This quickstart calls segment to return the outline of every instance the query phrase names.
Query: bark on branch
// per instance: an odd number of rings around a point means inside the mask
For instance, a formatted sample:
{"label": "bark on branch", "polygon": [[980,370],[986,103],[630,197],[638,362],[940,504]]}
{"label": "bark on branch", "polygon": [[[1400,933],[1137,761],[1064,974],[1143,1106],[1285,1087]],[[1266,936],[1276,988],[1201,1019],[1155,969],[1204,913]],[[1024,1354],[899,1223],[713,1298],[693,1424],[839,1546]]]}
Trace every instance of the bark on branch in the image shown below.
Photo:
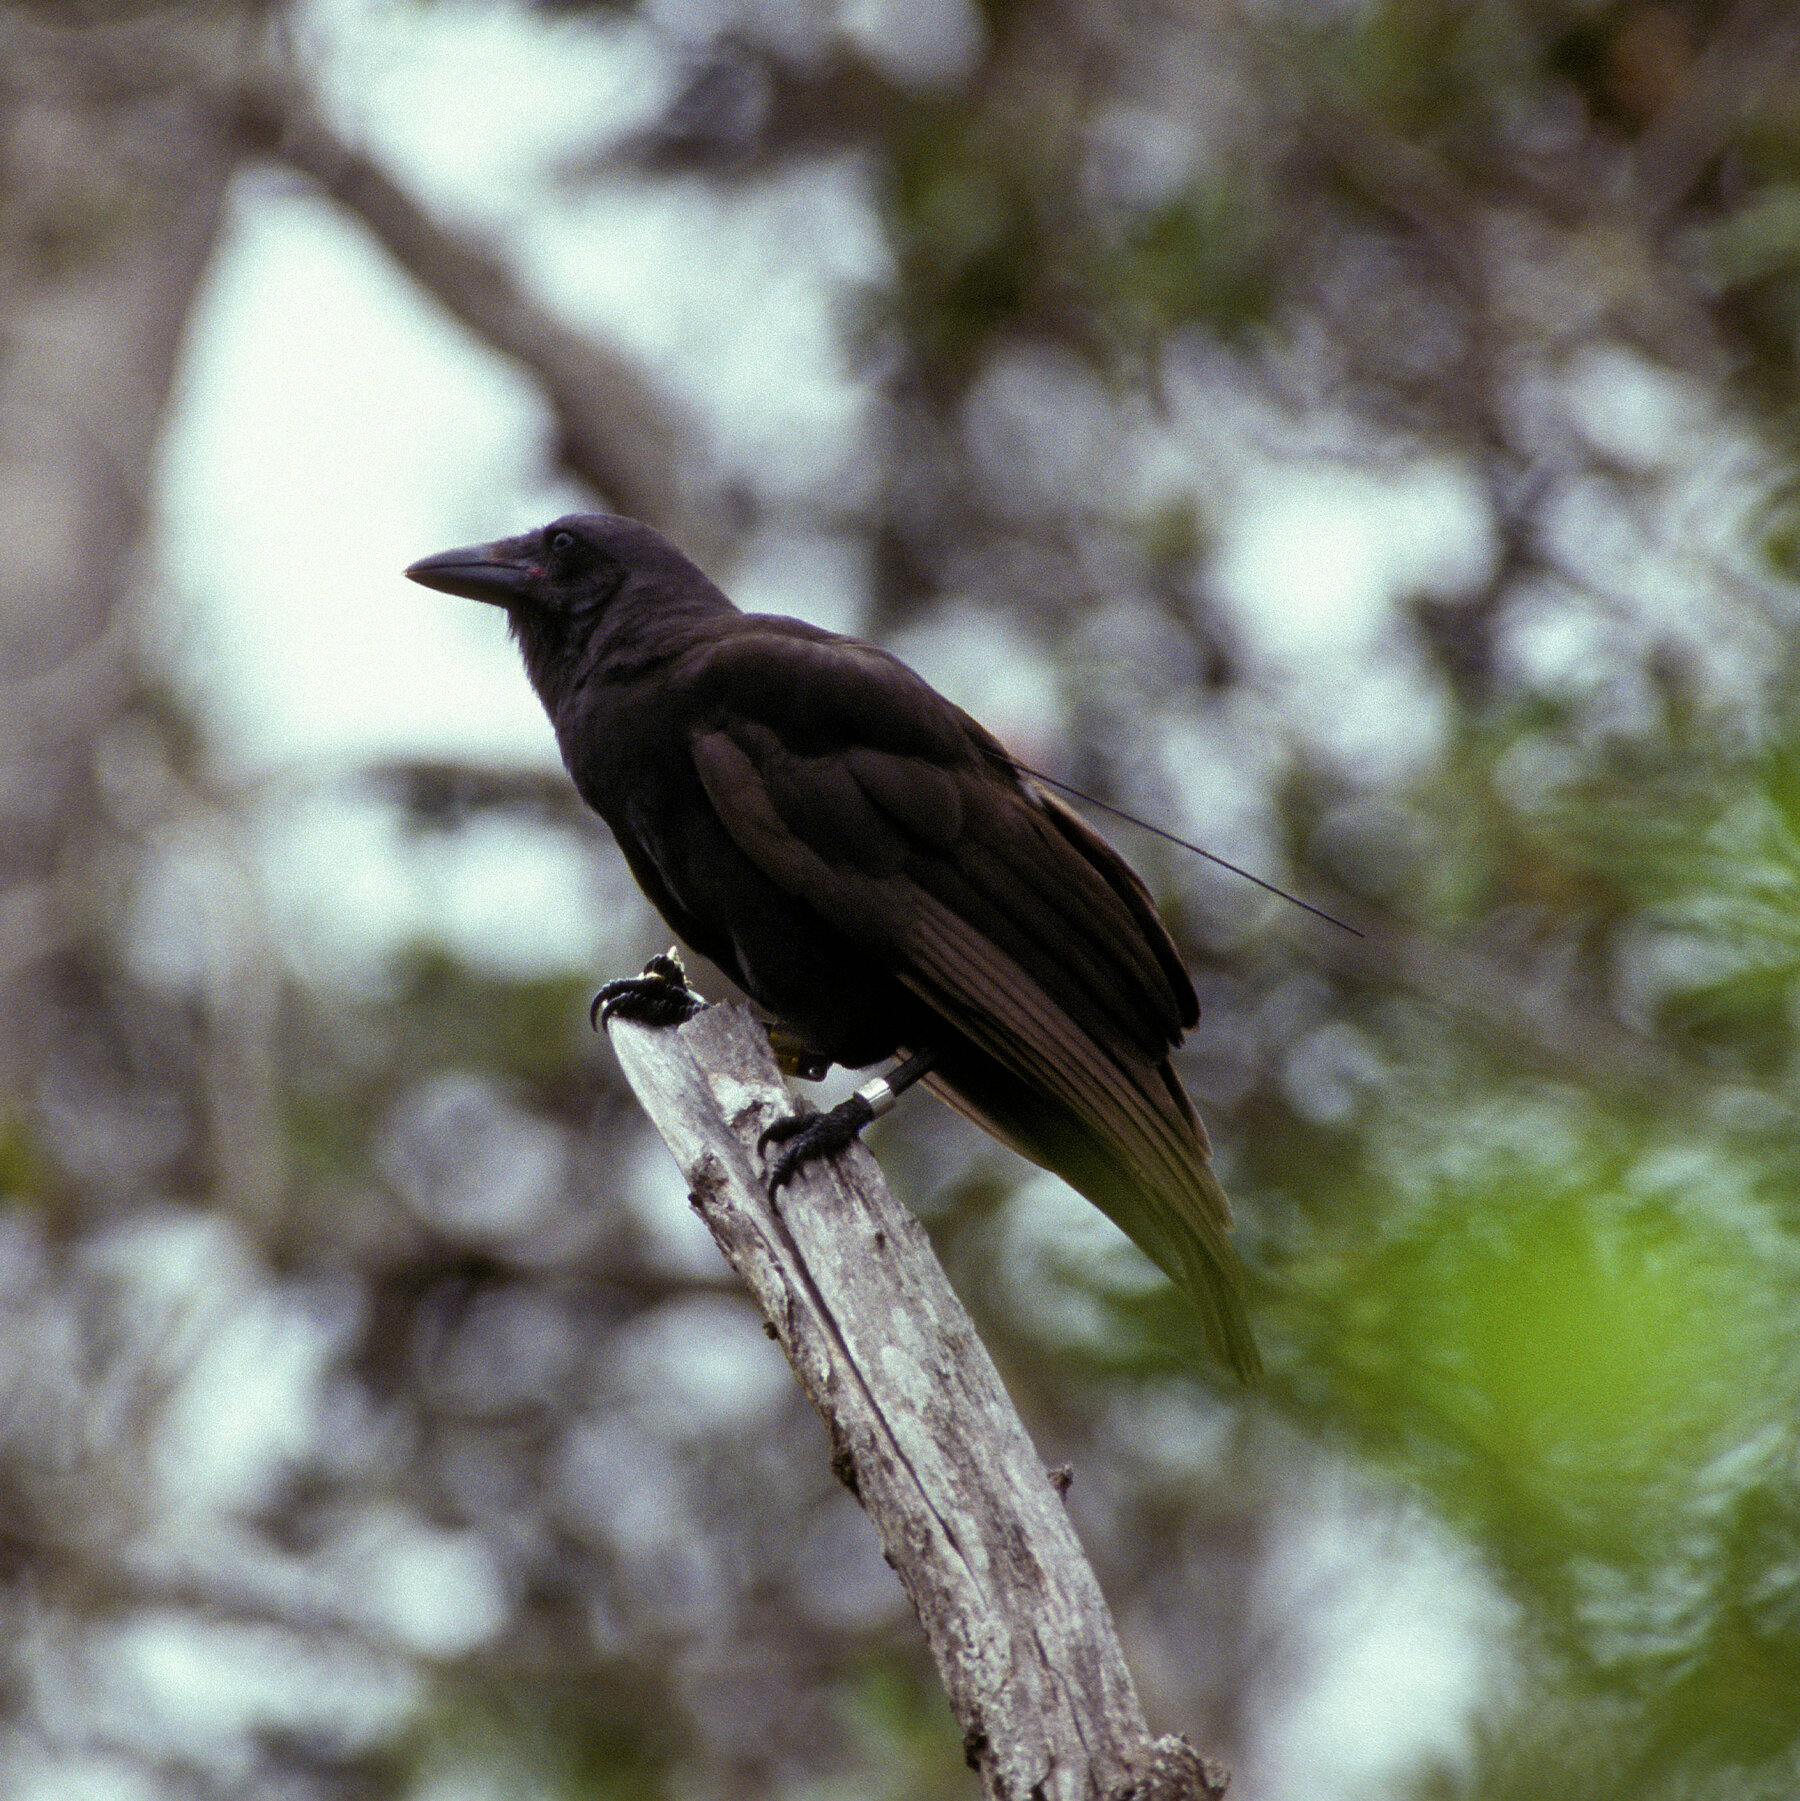
{"label": "bark on branch", "polygon": [[615,1021],[608,1030],[628,1080],[684,1172],[694,1204],[756,1301],[831,1435],[834,1468],[869,1514],[922,1623],[985,1796],[1010,1801],[1218,1801],[1225,1781],[1183,1738],[1151,1738],[1111,1617],[1055,1488],[914,1216],[893,1199],[869,1154],[857,1144],[833,1161],[810,1165],[773,1206],[760,1177],[754,1144],[764,1124],[793,1108],[760,1026],[743,1008],[715,1005],[674,1031]]}

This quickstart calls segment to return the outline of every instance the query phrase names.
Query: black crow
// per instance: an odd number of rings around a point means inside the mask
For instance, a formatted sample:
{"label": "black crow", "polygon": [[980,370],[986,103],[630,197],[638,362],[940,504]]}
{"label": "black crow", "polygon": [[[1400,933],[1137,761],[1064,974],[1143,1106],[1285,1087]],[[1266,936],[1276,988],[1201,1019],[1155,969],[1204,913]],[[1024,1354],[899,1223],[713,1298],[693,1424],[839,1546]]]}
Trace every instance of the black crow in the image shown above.
{"label": "black crow", "polygon": [[[1259,1369],[1225,1195],[1211,1168],[1207,1136],[1168,1059],[1199,1013],[1194,987],[1142,881],[1093,829],[1015,764],[995,738],[886,651],[790,618],[743,614],[692,562],[651,528],[618,516],[572,515],[520,536],[424,558],[405,573],[429,587],[504,607],[579,793],[611,828],[638,883],[678,936],[718,966],[816,1058],[858,1069],[896,1055],[907,1058],[891,1079],[829,1113],[776,1129],[789,1142],[772,1169],[777,1187],[802,1158],[839,1145],[915,1077],[1006,1144],[1066,1179],[1118,1224],[1193,1300],[1218,1355],[1246,1380]],[[602,1000],[650,1013],[680,986],[638,979],[603,989]]]}

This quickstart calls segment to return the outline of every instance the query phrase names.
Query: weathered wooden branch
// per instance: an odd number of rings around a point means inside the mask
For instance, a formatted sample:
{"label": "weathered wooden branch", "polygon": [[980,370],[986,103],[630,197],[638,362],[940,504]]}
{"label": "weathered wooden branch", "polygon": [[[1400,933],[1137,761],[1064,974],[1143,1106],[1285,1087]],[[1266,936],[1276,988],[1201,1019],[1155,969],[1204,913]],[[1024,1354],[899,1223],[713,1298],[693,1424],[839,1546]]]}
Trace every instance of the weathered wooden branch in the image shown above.
{"label": "weathered wooden branch", "polygon": [[862,1146],[808,1168],[771,1204],[754,1149],[762,1127],[793,1108],[762,1029],[744,1009],[722,1004],[669,1031],[615,1020],[608,1029],[627,1078],[684,1172],[694,1204],[761,1309],[832,1436],[833,1466],[869,1514],[919,1616],[986,1796],[1012,1801],[1218,1801],[1225,1781],[1183,1738],[1151,1738],[1111,1617],[1054,1486],[918,1222],[891,1194]]}

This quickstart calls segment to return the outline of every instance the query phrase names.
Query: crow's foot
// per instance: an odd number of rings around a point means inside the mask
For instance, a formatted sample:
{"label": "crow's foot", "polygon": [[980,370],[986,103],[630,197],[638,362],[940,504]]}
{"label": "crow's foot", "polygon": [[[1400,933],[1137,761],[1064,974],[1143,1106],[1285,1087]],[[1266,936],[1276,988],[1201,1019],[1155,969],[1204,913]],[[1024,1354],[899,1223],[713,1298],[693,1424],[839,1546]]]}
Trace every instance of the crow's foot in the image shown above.
{"label": "crow's foot", "polygon": [[761,1155],[772,1141],[787,1145],[772,1166],[765,1165],[771,1198],[805,1163],[818,1156],[833,1155],[855,1140],[866,1125],[892,1110],[899,1095],[936,1067],[936,1052],[927,1050],[911,1053],[885,1075],[871,1079],[840,1104],[823,1114],[794,1115],[773,1122],[759,1135],[758,1150]]}
{"label": "crow's foot", "polygon": [[682,1024],[705,1006],[704,999],[686,986],[685,971],[678,954],[673,949],[650,959],[641,976],[611,980],[597,991],[590,1008],[590,1025],[597,1031],[616,1017],[654,1027],[667,1027]]}
{"label": "crow's foot", "polygon": [[864,1127],[876,1116],[877,1110],[860,1091],[828,1111],[790,1116],[772,1122],[758,1137],[758,1152],[763,1155],[773,1142],[784,1146],[772,1163],[765,1165],[768,1190],[773,1197],[806,1163],[818,1157],[834,1155],[856,1139]]}

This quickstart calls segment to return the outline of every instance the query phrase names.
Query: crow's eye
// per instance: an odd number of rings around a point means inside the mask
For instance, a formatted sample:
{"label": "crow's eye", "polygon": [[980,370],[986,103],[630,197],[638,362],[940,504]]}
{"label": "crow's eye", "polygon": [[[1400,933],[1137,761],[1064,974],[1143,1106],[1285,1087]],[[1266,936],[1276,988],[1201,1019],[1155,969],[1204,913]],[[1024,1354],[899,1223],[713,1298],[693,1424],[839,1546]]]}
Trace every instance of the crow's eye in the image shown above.
{"label": "crow's eye", "polygon": [[575,539],[573,534],[565,530],[556,532],[552,537],[550,543],[551,549],[558,552],[566,552],[574,547]]}

